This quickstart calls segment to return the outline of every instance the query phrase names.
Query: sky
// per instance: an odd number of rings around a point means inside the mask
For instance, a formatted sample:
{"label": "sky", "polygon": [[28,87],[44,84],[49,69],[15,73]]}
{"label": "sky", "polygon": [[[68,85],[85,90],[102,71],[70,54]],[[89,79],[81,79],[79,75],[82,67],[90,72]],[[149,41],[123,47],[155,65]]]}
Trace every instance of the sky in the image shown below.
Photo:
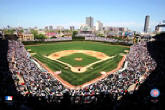
{"label": "sky", "polygon": [[150,16],[150,30],[154,30],[155,25],[159,24],[162,20],[165,20],[165,0],[0,0],[0,28],[6,27],[8,25],[12,27],[22,26],[22,27],[26,28],[30,27],[34,27],[36,26],[40,28],[44,28],[46,26],[53,25],[54,27],[59,26],[63,26],[67,28],[72,25],[78,28],[81,24],[85,24],[85,18],[91,15],[94,19],[94,24],[98,20],[102,22],[104,26],[123,26],[129,28],[130,30],[141,31],[142,31],[144,26],[145,16],[148,15]]}

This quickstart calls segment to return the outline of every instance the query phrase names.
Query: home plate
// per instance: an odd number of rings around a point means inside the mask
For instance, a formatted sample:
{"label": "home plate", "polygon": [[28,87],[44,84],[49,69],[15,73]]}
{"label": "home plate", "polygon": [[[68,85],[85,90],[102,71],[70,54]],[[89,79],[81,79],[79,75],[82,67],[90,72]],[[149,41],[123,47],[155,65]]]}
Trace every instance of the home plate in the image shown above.
{"label": "home plate", "polygon": [[107,72],[104,71],[100,72],[101,74],[105,75],[106,73]]}

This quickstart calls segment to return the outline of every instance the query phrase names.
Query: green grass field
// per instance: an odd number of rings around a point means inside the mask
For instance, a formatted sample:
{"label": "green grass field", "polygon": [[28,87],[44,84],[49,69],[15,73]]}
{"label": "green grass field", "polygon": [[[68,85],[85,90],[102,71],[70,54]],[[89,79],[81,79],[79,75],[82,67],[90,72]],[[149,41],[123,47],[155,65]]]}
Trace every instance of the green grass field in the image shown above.
{"label": "green grass field", "polygon": [[[61,70],[62,72],[59,76],[68,82],[73,85],[80,85],[93,79],[96,78],[101,75],[100,73],[101,71],[105,71],[107,72],[112,70],[117,67],[118,62],[121,60],[122,56],[118,55],[121,53],[124,53],[124,50],[129,50],[129,48],[123,46],[117,45],[111,45],[107,43],[98,42],[86,41],[74,41],[70,42],[61,42],[36,45],[37,46],[26,46],[26,49],[31,49],[32,54],[33,53],[36,53],[33,57],[37,58],[39,60],[43,63],[47,65],[50,69],[54,71],[58,71]],[[92,67],[89,67],[87,71],[82,73],[77,73],[73,72],[69,69],[65,69],[66,65],[62,64],[58,62],[45,57],[43,56],[47,56],[55,52],[61,51],[64,50],[92,50],[102,52],[109,56],[115,56],[114,58],[92,65]],[[60,60],[62,60],[67,63],[69,63],[72,65],[76,65],[84,66],[90,63],[94,62],[98,60],[94,57],[88,56],[89,55],[80,54],[76,53],[78,54],[74,54],[64,57],[60,58]],[[82,57],[84,58],[84,62],[81,61],[81,63],[76,62],[72,62],[75,57]]]}
{"label": "green grass field", "polygon": [[[96,58],[91,56],[80,53],[77,53],[73,54],[63,57],[57,60],[59,60],[69,64],[73,66],[85,66],[91,63],[98,61],[99,59]],[[76,61],[75,58],[82,58],[82,61]]]}

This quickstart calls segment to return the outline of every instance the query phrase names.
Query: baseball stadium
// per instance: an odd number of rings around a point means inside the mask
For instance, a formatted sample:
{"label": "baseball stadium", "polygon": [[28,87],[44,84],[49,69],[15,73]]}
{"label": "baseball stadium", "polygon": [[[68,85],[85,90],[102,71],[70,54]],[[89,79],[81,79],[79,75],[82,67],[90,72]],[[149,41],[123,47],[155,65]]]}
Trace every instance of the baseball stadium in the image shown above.
{"label": "baseball stadium", "polygon": [[[125,103],[130,103],[129,100],[136,101],[144,98],[143,95],[137,95],[143,93],[148,97],[148,92],[153,88],[153,84],[151,87],[147,88],[146,83],[148,80],[153,82],[157,77],[159,79],[162,73],[159,72],[160,75],[153,76],[152,72],[156,69],[158,64],[152,55],[151,51],[155,50],[158,44],[152,44],[151,42],[147,42],[143,41],[132,44],[122,41],[111,38],[95,37],[86,37],[82,40],[76,40],[71,38],[65,37],[50,39],[48,41],[44,41],[22,42],[17,39],[14,39],[7,36],[8,39],[2,39],[0,44],[2,53],[0,55],[3,56],[1,60],[3,70],[2,74],[5,80],[5,77],[8,82],[6,87],[9,87],[7,93],[5,91],[4,95],[8,94],[18,100],[25,104],[27,103],[32,105],[34,108],[39,106],[41,107],[47,107],[47,105],[53,106],[57,106],[63,104],[72,104],[77,105],[92,104],[99,105],[100,104],[108,106],[117,106],[116,104],[120,102],[120,107],[125,106]],[[139,93],[136,91],[144,91],[148,91]],[[156,92],[154,88],[153,97]],[[0,89],[2,91],[6,90],[5,89]],[[149,98],[144,100],[150,100]],[[36,103],[38,106],[35,106]]]}

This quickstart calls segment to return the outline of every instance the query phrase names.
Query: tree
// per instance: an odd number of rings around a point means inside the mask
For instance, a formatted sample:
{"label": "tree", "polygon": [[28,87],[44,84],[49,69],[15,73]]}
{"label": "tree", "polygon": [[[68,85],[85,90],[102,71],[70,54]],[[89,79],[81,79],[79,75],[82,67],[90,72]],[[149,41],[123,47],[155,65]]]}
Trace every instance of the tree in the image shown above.
{"label": "tree", "polygon": [[38,31],[37,30],[33,30],[32,28],[31,32],[34,36],[34,37],[38,35]]}
{"label": "tree", "polygon": [[42,34],[38,34],[38,31],[36,30],[31,30],[31,32],[34,36],[35,39],[40,39],[41,40],[46,39],[46,36]]}
{"label": "tree", "polygon": [[16,30],[12,29],[6,29],[8,30],[4,30],[4,34],[14,34],[14,31]]}
{"label": "tree", "polygon": [[104,35],[100,33],[98,34],[97,35],[97,36],[102,37],[104,37]]}
{"label": "tree", "polygon": [[35,37],[35,39],[42,39],[40,40],[46,39],[46,36],[42,34],[37,34]]}
{"label": "tree", "polygon": [[20,30],[18,31],[22,33],[25,31],[22,29]]}
{"label": "tree", "polygon": [[72,36],[73,39],[76,35],[77,34],[79,33],[77,31],[73,31]]}

